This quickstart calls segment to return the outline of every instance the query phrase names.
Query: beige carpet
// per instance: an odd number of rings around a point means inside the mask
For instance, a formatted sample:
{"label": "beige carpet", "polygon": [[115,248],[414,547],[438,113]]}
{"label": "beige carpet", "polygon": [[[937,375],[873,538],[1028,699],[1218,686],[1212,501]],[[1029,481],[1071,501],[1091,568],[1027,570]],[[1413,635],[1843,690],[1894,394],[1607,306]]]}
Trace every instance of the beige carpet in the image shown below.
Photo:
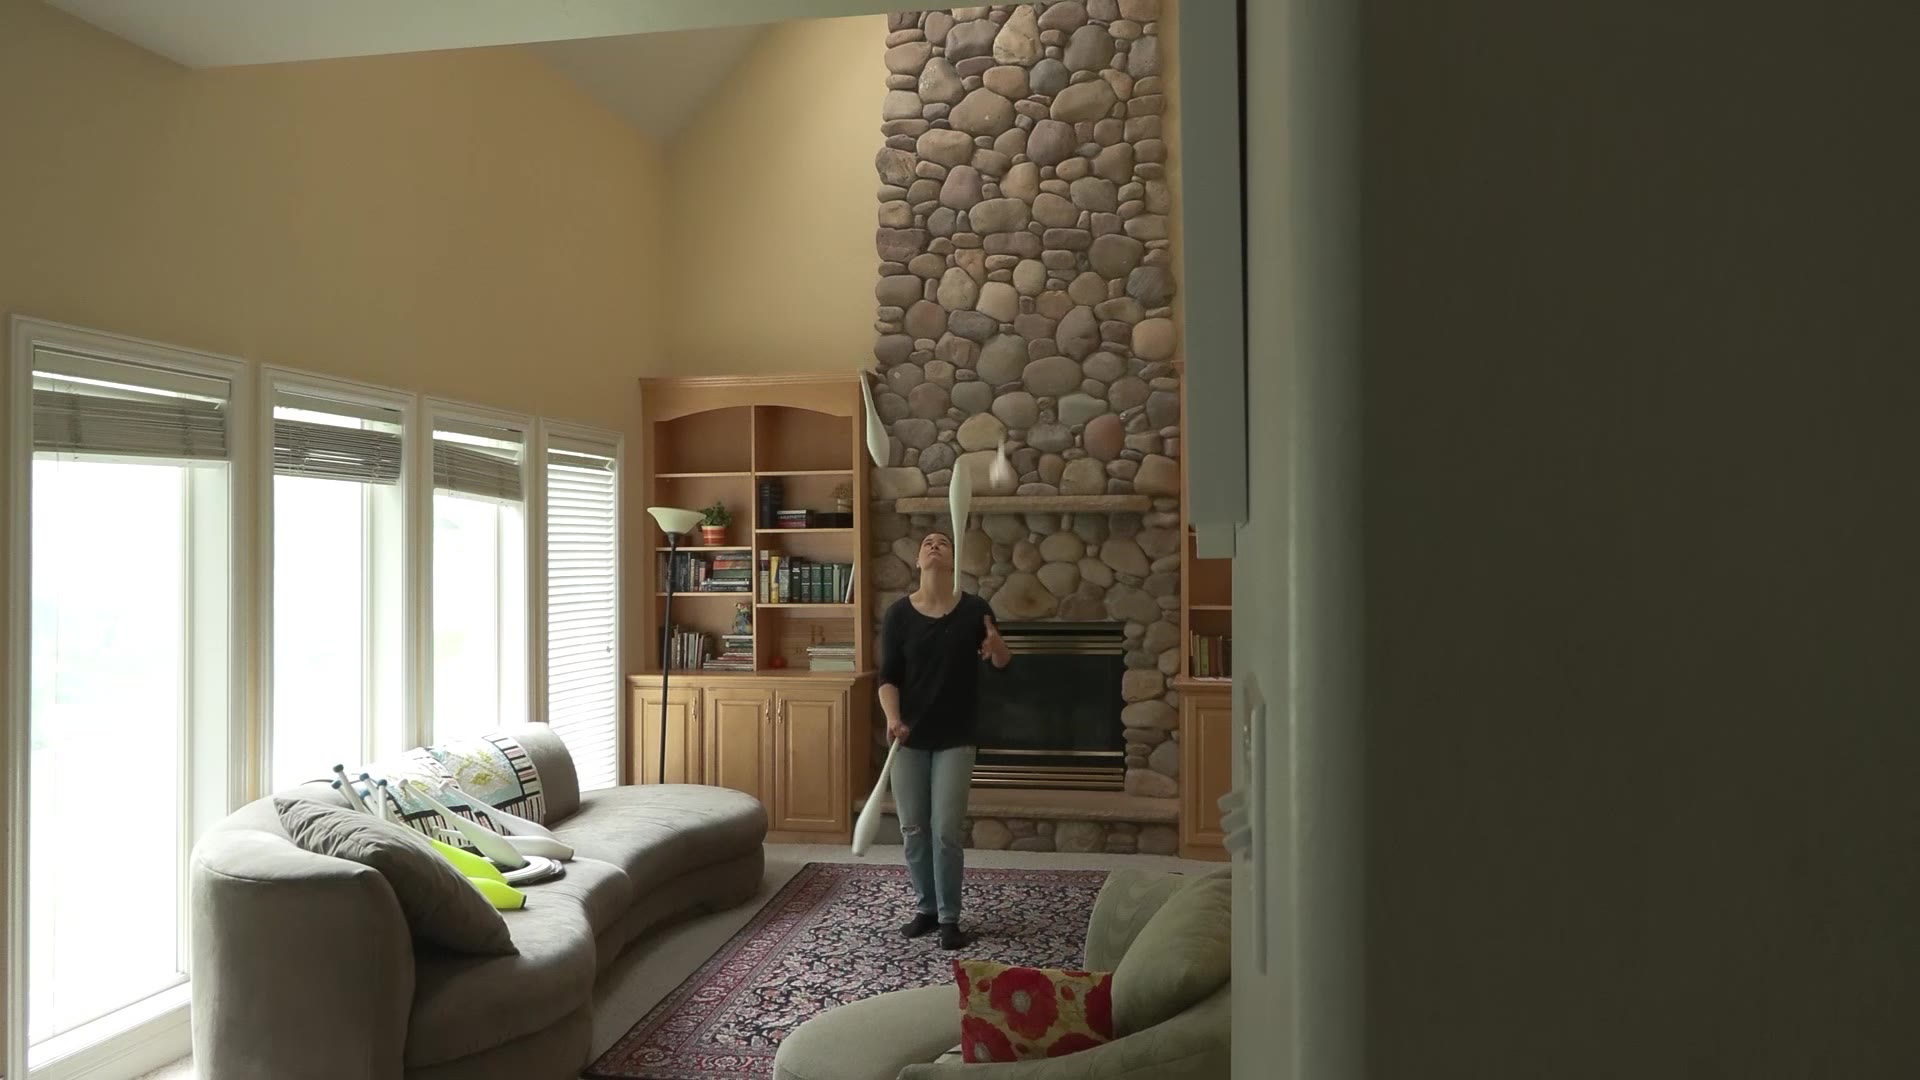
{"label": "beige carpet", "polygon": [[[730,911],[676,924],[642,939],[618,959],[603,978],[596,994],[592,1056],[599,1056],[732,937],[805,863],[819,861],[856,861],[845,846],[771,844],[766,846],[767,868],[760,892],[752,901]],[[1219,865],[1159,856],[1043,853],[969,850],[967,865],[982,867],[1097,869],[1127,866],[1187,872],[1204,872]],[[190,1061],[183,1061],[151,1074],[141,1080],[193,1080],[195,1075]],[[897,863],[902,860],[900,847],[874,847],[868,860]]]}

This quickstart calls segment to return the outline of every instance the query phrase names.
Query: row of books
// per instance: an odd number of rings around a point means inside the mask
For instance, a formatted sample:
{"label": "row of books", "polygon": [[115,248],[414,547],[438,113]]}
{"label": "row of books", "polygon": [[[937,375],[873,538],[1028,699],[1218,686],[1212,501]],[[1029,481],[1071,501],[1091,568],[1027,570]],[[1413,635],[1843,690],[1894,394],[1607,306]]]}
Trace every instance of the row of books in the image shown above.
{"label": "row of books", "polygon": [[689,670],[703,667],[710,653],[710,641],[703,632],[675,627],[669,639],[668,667],[678,670]]}
{"label": "row of books", "polygon": [[786,556],[763,550],[760,554],[759,601],[771,604],[792,603],[827,604],[852,602],[855,566],[851,563],[821,563],[795,556]]}
{"label": "row of books", "polygon": [[749,552],[728,552],[705,556],[681,553],[675,555],[670,573],[665,554],[661,555],[659,565],[660,580],[668,583],[667,588],[676,593],[700,592],[749,593],[753,592],[753,559]]}
{"label": "row of books", "polygon": [[851,672],[855,670],[855,656],[854,647],[851,643],[814,644],[807,648],[809,670],[815,671],[840,672]]}
{"label": "row of books", "polygon": [[708,658],[702,664],[703,670],[716,671],[752,671],[755,667],[753,634],[727,634],[720,637],[721,653]]}
{"label": "row of books", "polygon": [[1193,676],[1199,678],[1230,678],[1232,670],[1232,640],[1230,636],[1195,634],[1190,635],[1190,671]]}
{"label": "row of books", "polygon": [[763,521],[768,521],[771,529],[852,528],[853,516],[851,512],[822,511],[801,509],[776,509],[770,519],[763,516]]}

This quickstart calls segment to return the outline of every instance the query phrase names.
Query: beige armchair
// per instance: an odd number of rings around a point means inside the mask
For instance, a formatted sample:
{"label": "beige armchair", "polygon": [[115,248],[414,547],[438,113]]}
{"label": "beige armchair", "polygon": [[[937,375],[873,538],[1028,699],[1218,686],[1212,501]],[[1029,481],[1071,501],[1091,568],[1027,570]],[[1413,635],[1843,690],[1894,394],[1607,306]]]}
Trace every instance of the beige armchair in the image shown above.
{"label": "beige armchair", "polygon": [[[1230,1075],[1230,982],[1223,982],[1195,1003],[1166,1021],[1095,1048],[1058,1058],[1014,1063],[963,1064],[956,1049],[960,1041],[958,993],[951,985],[938,985],[880,995],[832,1009],[799,1026],[781,1045],[775,1060],[775,1080],[1062,1080],[1157,1080],[1177,1078],[1220,1080]],[[1087,970],[1114,971],[1147,924],[1180,887],[1197,879],[1181,875],[1125,869],[1111,873],[1096,901],[1090,922],[1084,961]]]}

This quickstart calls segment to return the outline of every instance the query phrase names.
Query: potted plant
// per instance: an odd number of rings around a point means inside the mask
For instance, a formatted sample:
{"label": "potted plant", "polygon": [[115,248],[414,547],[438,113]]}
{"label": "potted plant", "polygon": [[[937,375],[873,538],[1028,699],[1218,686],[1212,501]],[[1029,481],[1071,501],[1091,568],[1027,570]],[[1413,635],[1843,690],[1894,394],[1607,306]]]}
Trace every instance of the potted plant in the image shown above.
{"label": "potted plant", "polygon": [[704,510],[701,530],[702,544],[711,548],[726,544],[727,530],[732,521],[730,513],[723,503],[717,501]]}

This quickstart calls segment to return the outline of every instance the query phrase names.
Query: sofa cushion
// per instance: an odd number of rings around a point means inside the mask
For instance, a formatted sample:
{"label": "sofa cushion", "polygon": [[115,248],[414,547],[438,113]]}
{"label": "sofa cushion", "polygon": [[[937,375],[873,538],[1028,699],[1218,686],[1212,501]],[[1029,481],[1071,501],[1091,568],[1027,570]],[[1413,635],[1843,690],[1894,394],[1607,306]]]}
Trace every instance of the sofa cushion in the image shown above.
{"label": "sofa cushion", "polygon": [[1133,941],[1115,970],[1112,992],[1114,1031],[1125,1036],[1158,1025],[1213,994],[1231,978],[1232,878],[1212,875],[1186,882],[1156,912]]}
{"label": "sofa cushion", "polygon": [[579,806],[580,793],[577,772],[569,750],[558,734],[547,723],[530,723],[505,729],[503,733],[514,738],[539,774],[547,814],[543,823],[550,827],[576,812]]}
{"label": "sofa cushion", "polygon": [[766,833],[766,814],[760,803],[750,795],[724,788],[693,785],[634,785],[583,793],[579,812],[554,827],[555,834],[575,848],[576,856],[610,862],[628,874],[638,897],[684,873],[734,858],[761,845]]}
{"label": "sofa cushion", "polygon": [[624,876],[605,864],[575,861],[560,880],[527,887],[527,907],[503,914],[518,955],[484,958],[421,949],[416,958],[416,982],[405,1050],[405,1063],[409,1068],[435,1064],[478,1053],[544,1029],[590,1003],[597,966],[592,913],[606,906],[620,893]]}
{"label": "sofa cushion", "polygon": [[577,858],[564,864],[564,875],[558,879],[527,886],[523,890],[529,898],[529,904],[550,902],[555,898],[568,897],[579,904],[595,934],[599,935],[620,922],[635,902],[635,892],[628,876],[617,867],[599,860]]}
{"label": "sofa cushion", "polygon": [[934,985],[862,998],[816,1015],[792,1031],[779,1045],[774,1062],[774,1080],[895,1080],[903,1066],[932,1061],[961,1039],[953,985]]}
{"label": "sofa cushion", "polygon": [[1185,875],[1127,867],[1112,870],[1101,888],[1090,919],[1084,954],[1084,968],[1091,970],[1114,970],[1141,931],[1172,895],[1192,879]]}
{"label": "sofa cushion", "polygon": [[305,799],[279,797],[273,802],[279,819],[293,841],[305,850],[366,865],[380,872],[391,887],[412,933],[422,940],[456,952],[499,955],[515,950],[507,926],[485,898],[417,833],[358,811]]}

